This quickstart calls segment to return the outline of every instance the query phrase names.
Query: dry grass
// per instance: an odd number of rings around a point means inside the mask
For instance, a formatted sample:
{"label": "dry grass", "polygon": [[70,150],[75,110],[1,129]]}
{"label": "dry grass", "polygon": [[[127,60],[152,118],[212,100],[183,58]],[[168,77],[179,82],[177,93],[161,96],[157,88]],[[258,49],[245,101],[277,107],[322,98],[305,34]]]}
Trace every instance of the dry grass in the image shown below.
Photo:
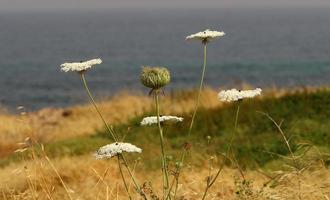
{"label": "dry grass", "polygon": [[[74,199],[127,199],[118,171],[115,160],[105,161],[96,161],[89,155],[77,157],[66,157],[57,159],[52,161],[69,190],[70,196]],[[68,198],[59,178],[49,164],[44,158],[35,160],[9,166],[0,171],[0,190],[6,199],[66,199]],[[240,176],[236,170],[226,168],[221,174],[218,180],[211,189],[207,199],[298,199],[298,188],[295,174],[289,173],[284,176],[276,183],[276,187],[265,186],[265,184],[271,180],[257,171],[246,171],[247,180],[254,180],[250,184],[235,182],[235,177]],[[301,195],[303,200],[328,199],[330,196],[330,171],[323,168],[319,168],[313,172],[307,171],[301,175]],[[200,199],[205,185],[205,179],[208,173],[207,169],[203,169],[191,167],[184,170],[178,192],[179,199]],[[161,188],[161,171],[155,171],[149,172],[142,169],[143,162],[135,170],[138,178],[141,183],[150,181],[156,194],[162,193],[156,188]],[[240,195],[236,194],[239,190]],[[131,187],[133,193],[133,187]]]}
{"label": "dry grass", "polygon": [[[13,163],[0,170],[0,199],[69,199],[69,195],[73,199],[127,199],[123,185],[116,165],[115,160],[101,161],[96,160],[90,155],[67,157],[59,157],[49,162],[44,155],[36,156],[32,153],[32,158],[18,163]],[[206,199],[294,199],[298,199],[299,192],[303,200],[330,199],[330,170],[320,165],[315,165],[299,174],[300,184],[300,190],[298,189],[296,172],[280,172],[262,173],[258,170],[245,172],[248,182],[242,182],[235,177],[239,177],[237,170],[228,168],[224,169],[214,186],[210,190]],[[4,157],[10,154],[18,147],[17,143],[23,141],[28,136],[41,143],[93,134],[96,130],[104,128],[102,122],[97,118],[92,105],[81,105],[65,109],[44,109],[34,113],[22,114],[18,116],[6,114],[0,116],[0,120],[3,124],[0,128],[1,136],[0,141],[0,157]],[[123,93],[107,101],[98,102],[104,113],[106,120],[116,124],[124,123],[153,109],[152,99],[146,96]],[[191,166],[184,168],[178,192],[178,199],[200,199],[205,187],[205,181],[208,174],[206,163],[203,168]],[[168,95],[162,101],[162,105],[166,114],[190,113],[194,106],[194,91],[184,91]],[[161,194],[161,171],[150,171],[143,166],[143,159],[135,171],[141,185],[145,182],[151,182],[154,194]],[[217,92],[211,89],[206,89],[202,95],[202,107],[209,108],[220,106],[216,96]],[[265,96],[280,97],[296,90],[268,90]],[[316,90],[311,88],[298,90],[304,92],[312,92]],[[277,174],[281,174],[281,178],[275,178]],[[134,193],[133,186],[131,186],[132,193]]]}
{"label": "dry grass", "polygon": [[[0,158],[8,155],[18,148],[17,143],[22,142],[27,136],[41,143],[85,135],[89,135],[94,133],[103,127],[102,121],[98,118],[92,105],[87,104],[64,109],[56,109],[48,108],[32,113],[21,112],[19,116],[7,114],[0,115],[0,119],[2,123],[0,127],[0,154]],[[98,102],[106,120],[114,124],[123,123],[133,118],[151,110],[153,107],[152,99],[148,96],[136,95],[132,95],[125,93],[121,93],[110,100]],[[194,92],[181,92],[181,93],[165,97],[162,106],[166,114],[189,112],[194,108]],[[216,98],[216,91],[208,89],[203,92],[203,107],[215,107],[219,104]]]}

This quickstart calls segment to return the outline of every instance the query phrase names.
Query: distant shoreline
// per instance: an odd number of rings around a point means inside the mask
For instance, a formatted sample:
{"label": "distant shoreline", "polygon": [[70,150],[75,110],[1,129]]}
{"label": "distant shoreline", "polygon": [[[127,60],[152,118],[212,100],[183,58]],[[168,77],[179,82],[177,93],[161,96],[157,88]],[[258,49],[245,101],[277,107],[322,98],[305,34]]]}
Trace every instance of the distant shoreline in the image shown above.
{"label": "distant shoreline", "polygon": [[[82,102],[78,102],[74,104],[65,106],[53,106],[49,105],[38,109],[30,109],[23,105],[19,105],[15,108],[10,109],[4,105],[0,105],[0,115],[16,115],[23,111],[24,112],[34,113],[38,113],[39,111],[51,109],[58,110],[64,110],[79,107],[89,106],[90,103],[86,95]],[[293,87],[286,87],[288,88],[282,87],[280,88],[275,86],[271,87],[262,88],[263,90],[263,94],[267,96],[272,95],[270,96],[279,97],[284,95],[302,92],[306,92],[308,93],[317,91],[322,90],[330,90],[330,85],[325,85],[321,86],[315,86]],[[103,96],[97,95],[96,100],[100,103],[116,101],[119,98],[123,96],[148,97],[148,92],[145,88],[140,90],[122,90],[114,93],[114,94],[107,96]],[[204,90],[207,92],[212,92],[215,99],[217,92],[223,89],[230,89],[234,88],[241,89],[250,89],[255,87],[248,84],[241,84],[240,86],[234,87],[227,87],[216,89],[214,87],[206,86]],[[191,88],[171,90],[165,88],[165,98],[177,95],[177,94],[190,93],[197,91],[197,89]]]}

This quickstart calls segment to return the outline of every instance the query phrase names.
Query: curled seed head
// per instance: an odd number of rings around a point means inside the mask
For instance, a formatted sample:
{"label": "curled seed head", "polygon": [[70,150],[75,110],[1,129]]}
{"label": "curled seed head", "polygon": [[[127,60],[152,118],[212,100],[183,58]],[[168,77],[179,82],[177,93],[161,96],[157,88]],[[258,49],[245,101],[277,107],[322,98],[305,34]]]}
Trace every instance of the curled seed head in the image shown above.
{"label": "curled seed head", "polygon": [[159,89],[163,87],[170,82],[170,74],[169,70],[163,67],[143,67],[142,70],[141,77],[141,81],[143,85],[147,87],[155,90]]}

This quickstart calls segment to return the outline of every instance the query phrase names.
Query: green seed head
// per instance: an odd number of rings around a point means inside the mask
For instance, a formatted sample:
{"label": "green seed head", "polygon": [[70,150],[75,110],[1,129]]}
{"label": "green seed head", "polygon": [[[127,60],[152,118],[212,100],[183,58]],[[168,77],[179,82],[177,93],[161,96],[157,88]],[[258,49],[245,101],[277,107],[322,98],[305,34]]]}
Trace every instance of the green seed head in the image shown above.
{"label": "green seed head", "polygon": [[142,70],[141,77],[141,81],[143,85],[149,88],[151,88],[155,90],[159,89],[163,87],[170,82],[170,73],[167,68],[161,67],[143,67]]}

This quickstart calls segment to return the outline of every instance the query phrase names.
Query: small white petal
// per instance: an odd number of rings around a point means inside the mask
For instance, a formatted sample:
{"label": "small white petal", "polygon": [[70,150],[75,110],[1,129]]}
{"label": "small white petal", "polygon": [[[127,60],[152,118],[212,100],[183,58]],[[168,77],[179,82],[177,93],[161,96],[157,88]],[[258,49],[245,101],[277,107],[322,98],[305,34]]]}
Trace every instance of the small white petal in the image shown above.
{"label": "small white petal", "polygon": [[207,42],[211,40],[212,39],[218,38],[224,36],[225,34],[225,33],[221,31],[222,32],[216,31],[212,31],[208,29],[207,30],[196,33],[186,37],[186,40],[199,40]]}
{"label": "small white petal", "polygon": [[78,71],[76,72],[84,71],[94,66],[94,65],[101,64],[102,62],[102,60],[98,58],[99,59],[94,59],[83,62],[65,63],[61,65],[60,66],[62,71],[66,72],[71,71]]}
{"label": "small white petal", "polygon": [[142,151],[143,150],[129,143],[116,142],[116,143],[109,144],[101,147],[94,155],[96,158],[97,159],[103,159],[110,158],[119,154],[121,154],[124,152],[134,153],[132,152],[141,153]]}
{"label": "small white petal", "polygon": [[240,91],[236,89],[227,90],[221,91],[218,95],[219,100],[222,101],[228,102],[237,101],[246,98],[252,98],[256,96],[261,94],[262,90],[259,88],[257,88],[253,90],[246,90]]}
{"label": "small white petal", "polygon": [[[183,118],[182,117],[172,116],[161,116],[159,119],[160,122],[163,122],[168,121],[176,123],[177,122],[182,122],[183,120]],[[147,117],[143,118],[143,120],[139,123],[143,126],[148,125],[157,124],[157,116],[149,116],[151,117]]]}

